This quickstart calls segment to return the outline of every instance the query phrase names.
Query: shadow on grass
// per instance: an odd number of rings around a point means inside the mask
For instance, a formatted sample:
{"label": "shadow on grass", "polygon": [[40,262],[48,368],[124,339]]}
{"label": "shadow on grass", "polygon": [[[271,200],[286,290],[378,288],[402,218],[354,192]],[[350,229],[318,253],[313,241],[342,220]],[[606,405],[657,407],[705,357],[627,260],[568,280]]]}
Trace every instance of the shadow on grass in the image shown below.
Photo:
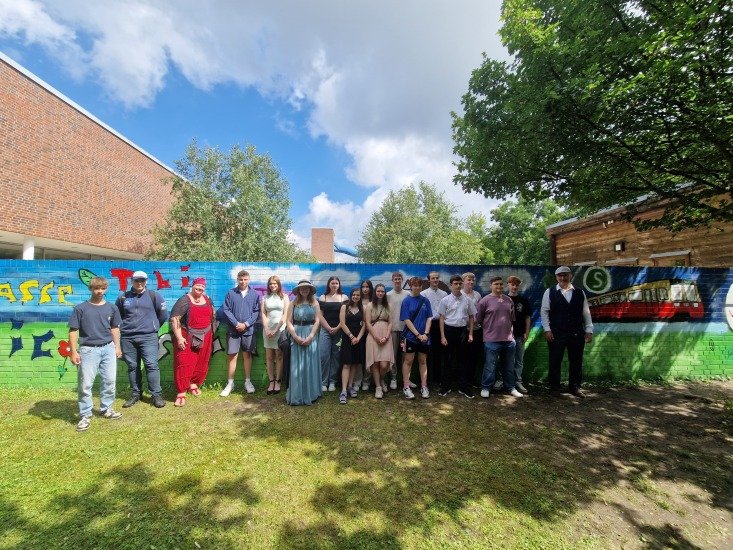
{"label": "shadow on grass", "polygon": [[203,547],[238,548],[240,544],[232,542],[225,530],[250,519],[250,508],[260,500],[249,487],[248,479],[239,478],[207,489],[201,478],[189,474],[180,476],[164,484],[158,484],[151,470],[139,463],[128,467],[116,467],[105,471],[75,493],[65,493],[51,499],[49,506],[54,521],[48,524],[39,523],[27,518],[18,508],[4,497],[0,497],[0,537],[4,544],[19,548],[43,547],[92,548],[153,548],[189,547],[192,541],[200,540]]}
{"label": "shadow on grass", "polygon": [[[730,422],[722,404],[679,388],[658,387],[641,390],[602,390],[584,400],[536,395],[522,401],[506,397],[470,401],[458,396],[406,403],[392,394],[380,403],[365,394],[345,407],[334,403],[329,394],[314,407],[287,409],[277,416],[278,428],[240,416],[244,435],[279,439],[282,444],[305,443],[311,459],[335,462],[338,478],[317,487],[311,499],[312,508],[324,517],[318,524],[284,526],[280,540],[291,547],[309,546],[304,541],[319,541],[316,546],[356,546],[367,547],[390,547],[407,528],[430,532],[444,518],[449,518],[467,540],[482,540],[492,525],[476,526],[488,517],[512,516],[515,527],[521,527],[526,518],[550,531],[553,524],[595,501],[600,491],[611,490],[642,475],[648,479],[690,483],[709,493],[711,506],[732,512],[733,476],[730,455]],[[695,547],[681,533],[657,526],[652,511],[660,504],[642,495],[636,509],[630,507],[627,528],[648,540]],[[379,517],[378,526],[356,534],[340,529],[338,525],[354,520],[366,522]]]}
{"label": "shadow on grass", "polygon": [[61,400],[44,400],[35,402],[32,407],[28,410],[28,413],[44,420],[59,420],[71,424],[76,424],[78,421],[78,405],[77,401],[70,399],[65,399]]}

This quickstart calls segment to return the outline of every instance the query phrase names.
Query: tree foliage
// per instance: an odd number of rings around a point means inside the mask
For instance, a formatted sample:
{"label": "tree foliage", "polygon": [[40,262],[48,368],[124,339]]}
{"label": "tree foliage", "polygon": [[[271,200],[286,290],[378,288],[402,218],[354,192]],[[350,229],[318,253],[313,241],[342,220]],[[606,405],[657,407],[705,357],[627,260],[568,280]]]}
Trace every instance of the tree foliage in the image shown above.
{"label": "tree foliage", "polygon": [[485,221],[481,215],[473,214],[464,221],[457,216],[455,206],[450,202],[432,185],[422,182],[417,186],[411,185],[397,192],[391,191],[379,209],[372,216],[357,247],[361,261],[371,263],[478,263],[486,254],[480,239],[485,232]]}
{"label": "tree foliage", "polygon": [[517,193],[529,201],[551,197],[561,203],[597,209],[618,204],[630,206],[630,216],[637,212],[637,198],[647,195],[670,200],[662,218],[645,226],[665,226],[673,230],[709,224],[714,221],[733,221],[733,70],[733,9],[729,0],[503,0],[501,38],[515,60],[510,64],[488,59],[471,75],[468,92],[462,97],[464,116],[453,115],[454,151],[460,158],[455,182],[465,189],[499,199]]}
{"label": "tree foliage", "polygon": [[179,175],[172,178],[172,192],[174,199],[165,222],[156,226],[153,231],[155,241],[147,255],[152,259],[210,261],[309,261],[309,256],[287,240],[291,224],[288,211],[290,206],[289,187],[268,155],[259,155],[251,144],[243,149],[236,144],[227,154],[211,147],[201,148],[194,142],[189,145],[184,158],[175,163]]}
{"label": "tree foliage", "polygon": [[552,199],[530,202],[520,198],[516,201],[507,201],[491,211],[495,224],[489,227],[485,239],[485,246],[492,251],[494,262],[500,264],[544,265],[550,263],[550,242],[545,231],[547,226],[574,216],[574,212],[561,209]]}

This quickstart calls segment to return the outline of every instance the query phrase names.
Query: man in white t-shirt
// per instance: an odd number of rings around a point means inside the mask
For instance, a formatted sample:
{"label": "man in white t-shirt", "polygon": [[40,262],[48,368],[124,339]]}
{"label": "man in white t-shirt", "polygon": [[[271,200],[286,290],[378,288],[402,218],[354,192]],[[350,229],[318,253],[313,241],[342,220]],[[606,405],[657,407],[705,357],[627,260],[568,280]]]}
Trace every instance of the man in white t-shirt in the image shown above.
{"label": "man in white t-shirt", "polygon": [[472,389],[472,374],[467,361],[467,346],[473,342],[473,327],[476,308],[473,300],[461,292],[463,283],[461,275],[455,275],[450,278],[451,293],[442,299],[439,304],[439,321],[441,337],[440,343],[444,348],[444,362],[441,373],[441,384],[439,395],[445,398],[452,390],[453,382],[458,379],[459,393],[470,399],[474,397]]}
{"label": "man in white t-shirt", "polygon": [[[484,360],[484,351],[482,329],[481,325],[478,319],[474,319],[473,332],[473,341],[467,345],[467,361],[469,365],[466,372],[470,377],[471,384],[475,387],[477,379],[476,373],[477,369],[483,370]],[[462,293],[472,300],[476,306],[482,297],[480,293],[475,290],[476,276],[471,272],[467,272],[462,275],[463,283]]]}
{"label": "man in white t-shirt", "polygon": [[[401,272],[393,272],[392,278],[393,289],[387,292],[387,297],[392,325],[392,342],[395,360],[391,370],[391,374],[390,389],[396,390],[398,386],[397,377],[398,366],[402,365],[402,353],[400,347],[400,341],[404,327],[404,322],[399,320],[402,302],[410,293],[403,288],[403,283],[404,279]],[[410,387],[416,387],[415,384],[410,383]]]}

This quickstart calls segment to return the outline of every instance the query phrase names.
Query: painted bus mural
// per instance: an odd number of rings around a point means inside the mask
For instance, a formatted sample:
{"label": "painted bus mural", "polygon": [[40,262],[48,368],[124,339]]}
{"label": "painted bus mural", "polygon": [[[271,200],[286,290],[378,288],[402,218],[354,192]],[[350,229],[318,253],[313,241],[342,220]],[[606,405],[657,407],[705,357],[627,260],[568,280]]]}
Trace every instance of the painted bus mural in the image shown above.
{"label": "painted bus mural", "polygon": [[625,322],[662,320],[679,321],[704,318],[704,306],[695,280],[663,279],[634,285],[588,298],[591,315],[594,321],[614,321]]}

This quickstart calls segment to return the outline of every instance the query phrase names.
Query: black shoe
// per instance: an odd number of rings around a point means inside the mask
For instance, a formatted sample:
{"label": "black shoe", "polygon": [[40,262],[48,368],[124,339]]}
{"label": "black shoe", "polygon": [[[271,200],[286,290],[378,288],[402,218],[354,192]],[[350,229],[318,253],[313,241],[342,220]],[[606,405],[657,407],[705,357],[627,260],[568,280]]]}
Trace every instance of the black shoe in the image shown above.
{"label": "black shoe", "polygon": [[439,396],[444,397],[448,396],[451,392],[451,390],[450,388],[446,389],[441,388],[438,393]]}
{"label": "black shoe", "polygon": [[130,398],[122,405],[123,408],[127,408],[131,407],[137,403],[140,399],[140,395],[138,394],[132,394]]}
{"label": "black shoe", "polygon": [[459,393],[467,398],[472,399],[476,396],[474,394],[471,389],[466,387],[466,388],[459,389]]}
{"label": "black shoe", "polygon": [[152,400],[152,404],[157,408],[163,408],[165,405],[165,401],[161,395],[156,395],[158,396],[153,396]]}

